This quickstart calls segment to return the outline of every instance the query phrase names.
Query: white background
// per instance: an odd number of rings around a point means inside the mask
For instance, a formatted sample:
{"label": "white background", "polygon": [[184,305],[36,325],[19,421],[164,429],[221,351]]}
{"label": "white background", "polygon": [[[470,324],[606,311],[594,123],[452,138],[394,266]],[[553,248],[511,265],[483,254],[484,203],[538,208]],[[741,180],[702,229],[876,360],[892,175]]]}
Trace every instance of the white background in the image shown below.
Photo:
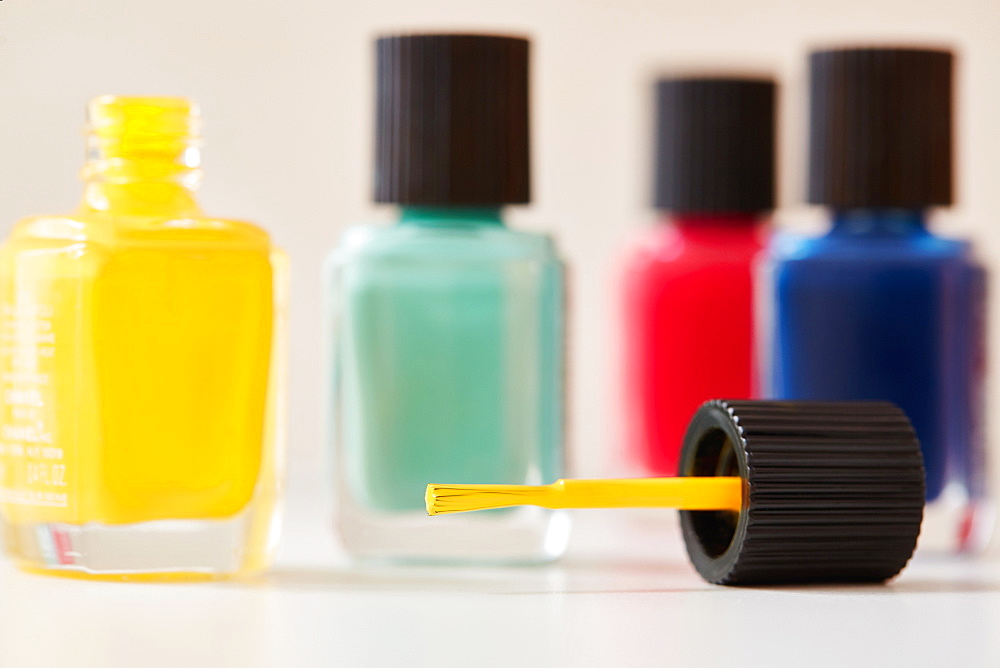
{"label": "white background", "polygon": [[650,82],[658,71],[713,69],[775,73],[783,79],[780,219],[784,225],[805,226],[821,220],[821,212],[802,207],[805,55],[808,46],[883,40],[954,45],[960,48],[957,208],[940,217],[940,232],[975,236],[991,264],[1000,250],[1000,4],[993,0],[698,0],[508,0],[501,2],[458,0],[401,0],[264,2],[243,0],[1,0],[0,11],[0,232],[22,215],[65,212],[75,205],[81,186],[75,178],[83,159],[81,128],[86,99],[102,93],[187,95],[200,101],[205,119],[205,208],[213,215],[244,218],[265,225],[292,257],[291,451],[294,459],[308,467],[322,459],[321,264],[346,224],[390,217],[369,203],[372,99],[372,38],[383,31],[459,29],[517,32],[533,36],[534,205],[511,212],[515,225],[554,232],[572,268],[572,449],[578,474],[596,475],[614,468],[620,441],[615,282],[618,263],[631,235],[648,220]]}

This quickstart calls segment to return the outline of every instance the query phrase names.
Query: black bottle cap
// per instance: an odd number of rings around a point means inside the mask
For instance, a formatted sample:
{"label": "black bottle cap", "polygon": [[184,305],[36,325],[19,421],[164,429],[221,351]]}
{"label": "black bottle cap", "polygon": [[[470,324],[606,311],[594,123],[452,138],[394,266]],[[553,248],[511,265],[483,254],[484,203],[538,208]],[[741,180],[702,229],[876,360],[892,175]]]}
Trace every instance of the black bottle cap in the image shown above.
{"label": "black bottle cap", "polygon": [[448,34],[423,34],[384,37],[377,40],[376,146],[374,196],[376,201],[415,205],[491,206],[529,202],[528,40],[518,37]]}
{"label": "black bottle cap", "polygon": [[809,202],[842,209],[855,207],[916,208],[952,204],[952,52],[939,50],[883,48],[821,50],[810,54],[810,151]]}
{"label": "black bottle cap", "polygon": [[893,404],[716,400],[704,404],[695,415],[686,434],[681,460],[681,474],[690,476],[739,475],[746,481],[742,511],[682,511],[682,529],[689,555],[697,571],[709,582],[728,585],[883,582],[897,574],[911,557],[920,529],[924,504],[924,473],[919,443],[906,415]]}
{"label": "black bottle cap", "polygon": [[734,213],[766,211],[773,208],[775,196],[775,82],[764,79],[730,78],[672,78],[658,81],[656,85],[656,140],[654,206],[679,213]]}

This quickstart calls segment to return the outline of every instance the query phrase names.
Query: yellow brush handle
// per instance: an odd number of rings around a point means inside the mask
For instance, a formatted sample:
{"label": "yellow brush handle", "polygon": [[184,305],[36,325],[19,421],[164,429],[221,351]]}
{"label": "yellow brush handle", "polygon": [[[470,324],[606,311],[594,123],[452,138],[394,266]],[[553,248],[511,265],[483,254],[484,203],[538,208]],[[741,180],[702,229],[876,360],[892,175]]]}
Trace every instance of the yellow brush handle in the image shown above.
{"label": "yellow brush handle", "polygon": [[740,477],[676,477],[668,478],[594,480],[558,480],[554,486],[563,488],[556,498],[561,505],[549,506],[555,508],[610,508],[633,507],[667,507],[688,510],[700,510],[741,509],[743,482]]}
{"label": "yellow brush handle", "polygon": [[446,513],[526,505],[556,509],[563,508],[669,507],[685,510],[738,510],[742,507],[743,481],[740,477],[677,477],[669,478],[591,480],[561,480],[545,486],[499,485],[428,485],[426,496],[427,512],[432,515]]}

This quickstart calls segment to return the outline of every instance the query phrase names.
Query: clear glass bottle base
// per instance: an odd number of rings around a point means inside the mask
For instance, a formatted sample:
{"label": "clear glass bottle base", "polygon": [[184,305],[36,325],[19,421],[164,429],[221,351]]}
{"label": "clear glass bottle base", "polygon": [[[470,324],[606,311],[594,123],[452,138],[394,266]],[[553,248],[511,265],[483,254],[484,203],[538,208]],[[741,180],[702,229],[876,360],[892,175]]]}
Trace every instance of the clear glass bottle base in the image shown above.
{"label": "clear glass bottle base", "polygon": [[922,552],[944,554],[976,554],[985,550],[992,539],[996,518],[995,507],[989,499],[970,499],[964,488],[956,484],[952,484],[945,487],[939,498],[925,507],[918,548]]}
{"label": "clear glass bottle base", "polygon": [[525,507],[521,508],[430,517],[422,511],[385,513],[355,508],[337,515],[337,528],[345,551],[353,558],[366,561],[394,563],[456,563],[476,565],[525,565],[546,563],[561,557],[568,545],[570,524],[567,512]]}
{"label": "clear glass bottle base", "polygon": [[251,573],[266,568],[276,532],[273,526],[266,535],[252,535],[261,529],[251,509],[231,518],[198,520],[163,520],[124,525],[47,523],[15,524],[3,523],[4,549],[20,568],[32,572],[83,578],[133,580],[193,580],[216,579]]}

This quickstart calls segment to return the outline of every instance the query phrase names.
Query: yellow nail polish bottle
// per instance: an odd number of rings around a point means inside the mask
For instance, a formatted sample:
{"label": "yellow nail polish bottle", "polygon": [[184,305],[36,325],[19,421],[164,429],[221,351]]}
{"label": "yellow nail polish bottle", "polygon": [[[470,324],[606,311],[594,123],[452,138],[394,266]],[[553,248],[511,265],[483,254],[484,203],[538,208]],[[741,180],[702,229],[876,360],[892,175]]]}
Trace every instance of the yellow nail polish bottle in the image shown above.
{"label": "yellow nail polish bottle", "polygon": [[219,577],[265,568],[273,545],[281,463],[283,381],[282,340],[286,260],[262,229],[248,223],[205,217],[193,196],[200,176],[197,108],[182,98],[104,96],[89,105],[84,201],[73,215],[29,218],[18,223],[0,251],[0,512],[6,550],[22,568],[50,573],[120,579],[193,579]]}

